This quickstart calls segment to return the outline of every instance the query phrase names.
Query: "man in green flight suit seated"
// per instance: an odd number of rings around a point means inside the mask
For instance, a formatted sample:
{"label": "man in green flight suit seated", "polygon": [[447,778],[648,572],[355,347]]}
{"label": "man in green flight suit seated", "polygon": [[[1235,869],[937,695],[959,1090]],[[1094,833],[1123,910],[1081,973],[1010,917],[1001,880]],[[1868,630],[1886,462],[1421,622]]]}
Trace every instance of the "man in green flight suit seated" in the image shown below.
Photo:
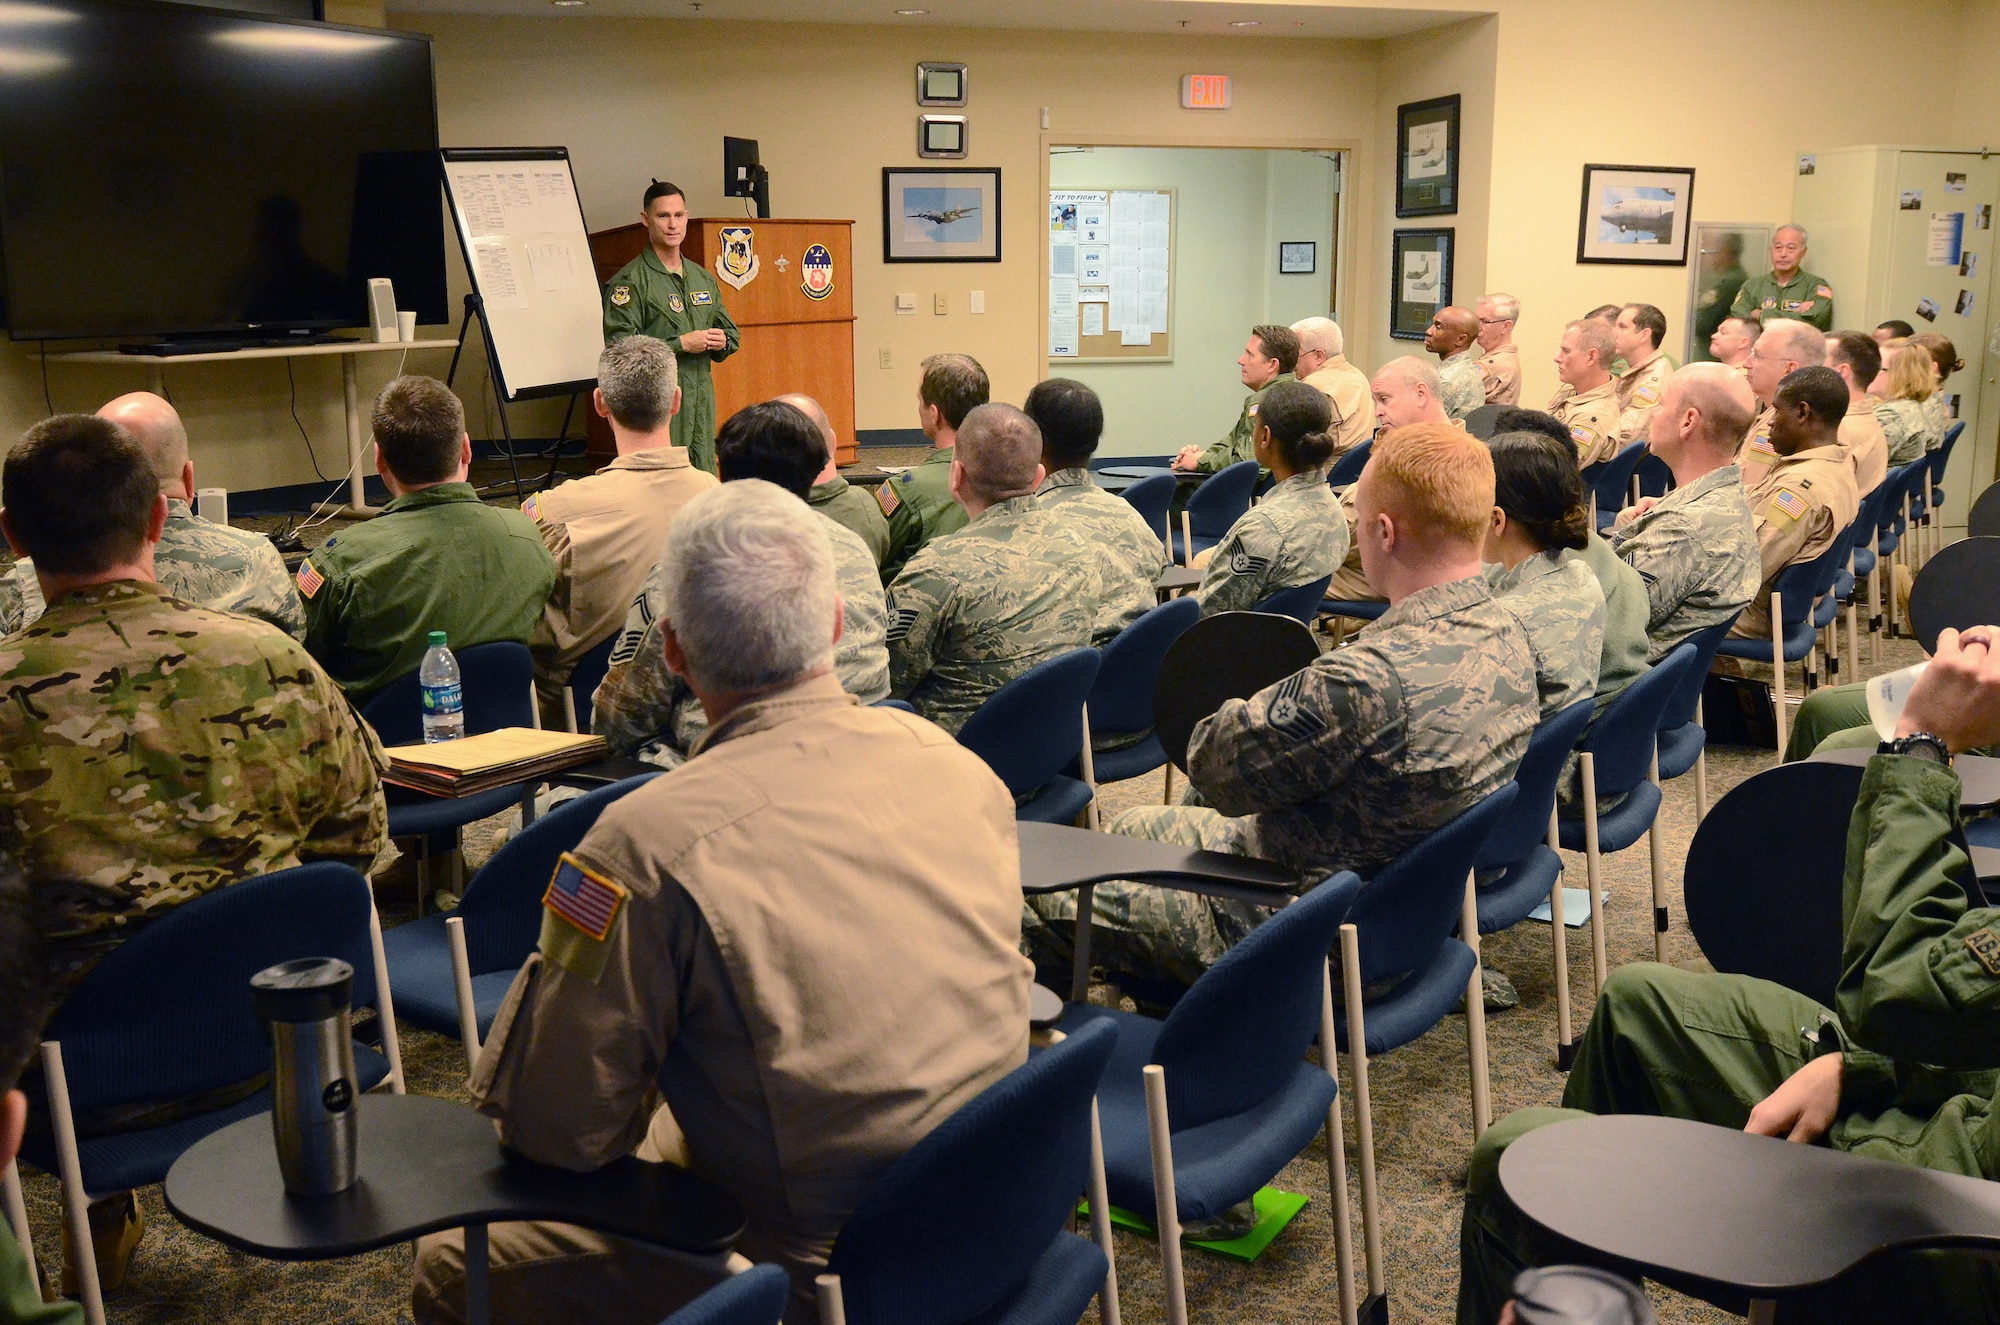
{"label": "man in green flight suit seated", "polygon": [[891,583],[911,557],[928,542],[964,527],[969,517],[948,490],[958,428],[973,409],[989,402],[990,381],[983,367],[968,355],[940,354],[924,358],[919,388],[919,423],[934,449],[924,461],[876,487],[875,498],[888,525],[888,545],[880,566],[883,585]]}
{"label": "man in green flight suit seated", "polygon": [[1257,407],[1267,389],[1279,382],[1292,381],[1299,353],[1298,335],[1286,326],[1260,325],[1253,328],[1238,362],[1241,383],[1250,389],[1234,427],[1222,439],[1203,450],[1193,446],[1184,447],[1173,459],[1170,467],[1181,472],[1214,473],[1243,460],[1254,459],[1254,440]]}
{"label": "man in green flight suit seated", "polygon": [[683,405],[672,421],[672,444],[686,448],[693,466],[715,474],[716,407],[710,366],[732,355],[740,345],[739,331],[723,307],[720,287],[711,273],[681,253],[689,222],[685,198],[679,186],[655,180],[643,195],[642,218],[648,237],[648,248],[615,274],[604,288],[604,337],[607,343],[632,334],[646,334],[666,342],[675,353]]}
{"label": "man in green flight suit seated", "polygon": [[[1563,1095],[1569,1109],[1676,1116],[1991,1181],[2000,1177],[2000,909],[1973,906],[1961,881],[1971,866],[1955,837],[1962,785],[1949,760],[1959,752],[2000,741],[2000,626],[1942,631],[1932,665],[1913,687],[1895,731],[1867,766],[1848,830],[1843,902],[1842,975],[1831,1010],[1768,980],[1637,963],[1622,966],[1606,982]],[[1815,1321],[1994,1320],[2000,1307],[2000,1265],[1969,1254],[1927,1251],[1879,1257],[1797,1303],[1796,1319]],[[1523,1265],[1575,1259],[1581,1252],[1538,1231],[1508,1202],[1497,1173],[1505,1146],[1529,1130],[1574,1116],[1565,1110],[1527,1109],[1489,1128],[1471,1158],[1461,1241],[1460,1323],[1497,1320],[1512,1275]]]}

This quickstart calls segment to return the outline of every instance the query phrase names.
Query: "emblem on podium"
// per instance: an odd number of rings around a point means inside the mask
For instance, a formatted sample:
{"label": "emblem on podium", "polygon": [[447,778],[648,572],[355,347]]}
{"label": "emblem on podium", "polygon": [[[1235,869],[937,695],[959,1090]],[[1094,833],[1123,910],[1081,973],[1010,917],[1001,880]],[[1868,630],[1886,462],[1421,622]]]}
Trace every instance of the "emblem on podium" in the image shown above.
{"label": "emblem on podium", "polygon": [[753,246],[753,231],[751,227],[724,227],[719,232],[722,250],[717,272],[719,279],[740,290],[756,277],[759,271],[759,261]]}
{"label": "emblem on podium", "polygon": [[813,244],[806,250],[801,262],[803,294],[814,300],[823,300],[831,294],[834,286],[833,261],[829,250],[823,245]]}

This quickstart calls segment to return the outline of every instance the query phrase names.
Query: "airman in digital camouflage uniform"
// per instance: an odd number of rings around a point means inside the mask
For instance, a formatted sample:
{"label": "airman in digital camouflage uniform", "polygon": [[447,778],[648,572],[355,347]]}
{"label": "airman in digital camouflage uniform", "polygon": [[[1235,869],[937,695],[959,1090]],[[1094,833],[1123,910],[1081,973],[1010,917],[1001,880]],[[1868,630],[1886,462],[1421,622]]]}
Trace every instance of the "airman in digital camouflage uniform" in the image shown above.
{"label": "airman in digital camouflage uniform", "polygon": [[1917,460],[1941,445],[1942,435],[1924,408],[1935,395],[1931,382],[1933,359],[1921,346],[1905,345],[1891,352],[1885,369],[1884,398],[1874,408],[1875,417],[1883,429],[1888,446],[1888,463],[1895,467]]}
{"label": "airman in digital camouflage uniform", "polygon": [[[2000,909],[1973,907],[1961,881],[1970,869],[1958,832],[1961,785],[1947,758],[2000,740],[2000,627],[1942,632],[1935,660],[1910,693],[1893,738],[1866,768],[1850,823],[1843,895],[1842,975],[1832,1009],[1769,981],[1634,962],[1617,968],[1600,996],[1563,1094],[1563,1109],[1522,1109],[1490,1127],[1470,1158],[1461,1240],[1460,1325],[1492,1325],[1518,1269],[1568,1255],[1519,1215],[1499,1180],[1499,1162],[1510,1143],[1535,1128],[1586,1114],[1639,1113],[1676,1117],[1990,1181],[2000,1180],[1992,1139],[2000,1101]],[[1821,1290],[1781,1305],[1778,1317],[1839,1325],[1887,1320],[1986,1320],[2000,1308],[2000,1277],[1990,1260],[1944,1250],[1880,1256]]]}
{"label": "airman in digital camouflage uniform", "polygon": [[[1492,463],[1485,445],[1451,424],[1401,428],[1378,438],[1360,483],[1358,538],[1369,575],[1393,605],[1349,644],[1247,700],[1230,700],[1194,730],[1189,752],[1189,781],[1201,804],[1129,810],[1112,823],[1113,831],[1267,859],[1296,871],[1308,887],[1340,868],[1370,875],[1511,779],[1537,722],[1536,680],[1528,642],[1514,617],[1494,601],[1480,572],[1480,551],[1495,497]],[[1094,889],[1093,950],[1110,970],[1189,983],[1267,916],[1265,908],[1119,881]],[[1027,936],[1038,963],[1068,962],[1075,903],[1067,894],[1033,899]]]}
{"label": "airman in digital camouflage uniform", "polygon": [[1194,473],[1214,473],[1242,461],[1254,458],[1252,448],[1256,411],[1265,391],[1278,382],[1293,380],[1299,352],[1299,337],[1288,326],[1260,325],[1252,329],[1238,363],[1240,382],[1251,390],[1243,403],[1238,420],[1225,436],[1205,449],[1189,446],[1182,448],[1170,463],[1173,470]]}
{"label": "airman in digital camouflage uniform", "polygon": [[1249,610],[1278,590],[1309,584],[1333,573],[1347,556],[1349,529],[1339,500],[1325,482],[1322,466],[1333,451],[1331,402],[1316,388],[1304,382],[1274,384],[1264,395],[1255,436],[1256,457],[1277,481],[1261,500],[1236,521],[1206,561],[1206,572],[1197,593],[1203,615],[1235,610]]}
{"label": "airman in digital camouflage uniform", "polygon": [[1065,652],[1089,646],[1102,592],[1096,553],[1054,513],[1039,506],[1034,495],[1043,478],[1040,433],[1030,418],[1009,405],[987,404],[967,414],[950,472],[951,491],[969,516],[966,527],[924,547],[890,585],[887,596],[891,694],[909,701],[921,714],[953,734],[1002,686],[1036,665]]}
{"label": "airman in digital camouflage uniform", "polygon": [[1496,478],[1496,508],[1501,514],[1486,534],[1484,575],[1496,601],[1514,616],[1526,635],[1535,667],[1541,717],[1593,698],[1598,682],[1607,613],[1605,593],[1582,554],[1589,540],[1589,518],[1579,474],[1566,443],[1537,433],[1515,432],[1496,435],[1491,442]]}
{"label": "airman in digital camouflage uniform", "polygon": [[645,192],[641,213],[648,239],[647,249],[616,273],[604,288],[603,334],[607,343],[632,334],[646,334],[666,343],[675,356],[682,395],[681,409],[672,422],[672,444],[685,448],[694,467],[714,473],[715,399],[710,366],[731,356],[740,346],[740,333],[723,306],[721,290],[713,275],[682,253],[688,222],[685,198],[677,185],[655,181]]}
{"label": "airman in digital camouflage uniform", "polygon": [[881,583],[888,585],[918,550],[934,539],[965,526],[965,511],[953,498],[948,483],[957,432],[970,411],[989,400],[990,384],[985,370],[970,356],[942,353],[923,360],[918,396],[920,426],[934,448],[921,464],[892,477],[877,487],[874,497],[889,527],[888,549],[881,559]]}
{"label": "airman in digital camouflage uniform", "polygon": [[1479,319],[1471,311],[1453,306],[1439,308],[1426,331],[1424,341],[1426,349],[1438,356],[1442,403],[1448,416],[1456,420],[1462,420],[1486,402],[1486,380],[1479,367],[1478,346]]}
{"label": "airman in digital camouflage uniform", "polygon": [[[305,633],[304,611],[283,560],[268,538],[196,517],[190,504],[196,490],[186,431],[173,405],[150,392],[124,394],[105,405],[97,414],[126,428],[146,452],[168,503],[168,516],[154,555],[156,580],[171,596],[219,611],[239,613],[266,621],[297,638]],[[0,580],[0,635],[17,631],[37,620],[45,607],[31,560],[23,559]]]}
{"label": "airman in digital camouflage uniform", "polygon": [[[607,738],[612,753],[673,767],[683,762],[707,729],[706,717],[688,685],[668,668],[662,644],[665,596],[661,565],[656,562],[632,605],[611,654],[611,667],[592,701],[592,731]],[[831,545],[836,589],[843,603],[843,623],[834,658],[835,675],[846,692],[871,705],[889,694],[884,597],[872,555],[856,533],[816,509]],[[717,438],[718,462],[724,482],[764,479],[806,500],[826,454],[821,433],[809,417],[788,402],[772,401],[742,409],[725,423]]]}
{"label": "airman in digital camouflage uniform", "polygon": [[1157,603],[1156,581],[1169,565],[1162,531],[1149,528],[1144,518],[1124,499],[1097,487],[1087,467],[1103,433],[1103,410],[1097,394],[1087,385],[1070,379],[1050,378],[1035,385],[1024,402],[1024,411],[1040,430],[1045,478],[1036,492],[1036,505],[1064,523],[1100,557],[1102,596],[1090,642],[1100,648]]}
{"label": "airman in digital camouflage uniform", "polygon": [[1761,576],[1754,519],[1734,459],[1756,407],[1750,389],[1734,369],[1718,364],[1690,364],[1673,374],[1649,423],[1648,450],[1669,465],[1677,486],[1661,498],[1647,497],[1621,511],[1608,539],[1614,552],[1641,575],[1648,595],[1648,662],[1656,662],[1689,636],[1737,616],[1755,592]]}

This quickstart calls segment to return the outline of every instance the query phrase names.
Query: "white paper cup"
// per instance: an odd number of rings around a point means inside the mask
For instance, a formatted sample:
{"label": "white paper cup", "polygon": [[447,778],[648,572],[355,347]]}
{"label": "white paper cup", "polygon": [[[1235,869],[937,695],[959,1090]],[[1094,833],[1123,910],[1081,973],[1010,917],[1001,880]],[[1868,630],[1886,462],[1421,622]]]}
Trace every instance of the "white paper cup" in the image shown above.
{"label": "white paper cup", "polygon": [[400,342],[407,343],[416,341],[417,314],[413,311],[398,311],[397,316],[397,323]]}
{"label": "white paper cup", "polygon": [[1866,698],[1870,719],[1880,739],[1887,740],[1892,738],[1915,681],[1930,666],[1927,661],[1874,678],[1867,683]]}

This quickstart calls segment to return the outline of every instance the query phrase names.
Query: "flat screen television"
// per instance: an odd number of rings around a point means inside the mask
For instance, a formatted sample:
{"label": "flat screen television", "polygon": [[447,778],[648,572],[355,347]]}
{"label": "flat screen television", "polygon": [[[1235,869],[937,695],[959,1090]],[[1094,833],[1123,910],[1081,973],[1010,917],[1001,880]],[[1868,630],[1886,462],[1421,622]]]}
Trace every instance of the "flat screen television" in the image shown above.
{"label": "flat screen television", "polygon": [[14,338],[240,335],[249,338],[366,325],[366,280],[391,278],[398,306],[430,324],[449,320],[431,46],[428,37],[130,0],[0,0],[0,249],[7,329]]}

